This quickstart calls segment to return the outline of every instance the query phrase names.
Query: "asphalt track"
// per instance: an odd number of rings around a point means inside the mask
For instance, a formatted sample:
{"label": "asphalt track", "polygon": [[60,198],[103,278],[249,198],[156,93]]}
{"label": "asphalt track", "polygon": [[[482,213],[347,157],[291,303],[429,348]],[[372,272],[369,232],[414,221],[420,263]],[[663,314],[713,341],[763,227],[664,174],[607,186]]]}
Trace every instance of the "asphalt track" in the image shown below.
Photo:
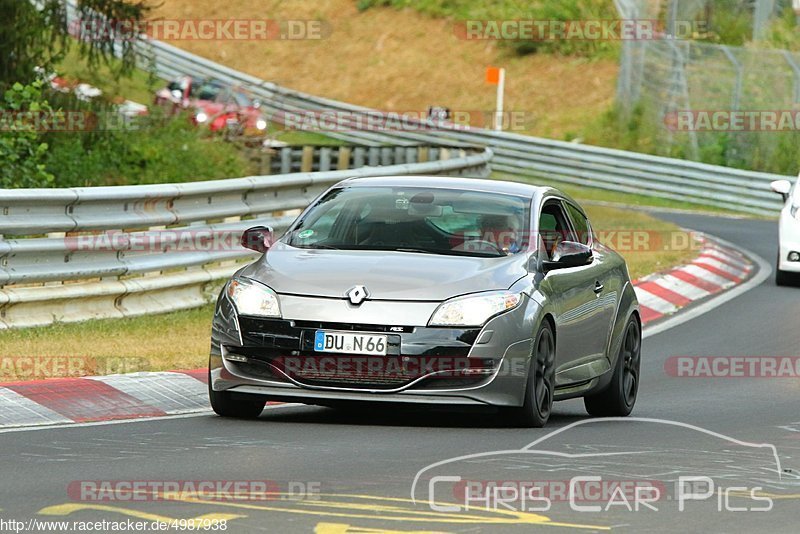
{"label": "asphalt track", "polygon": [[[266,410],[258,421],[231,421],[209,415],[115,424],[0,433],[1,520],[110,521],[201,518],[226,521],[227,532],[459,532],[588,531],[665,532],[674,530],[716,532],[799,532],[800,524],[800,378],[694,378],[669,376],[670,357],[796,356],[800,354],[800,288],[777,288],[771,276],[764,283],[699,317],[647,338],[643,348],[643,381],[633,419],[623,421],[588,419],[580,400],[558,403],[547,429],[510,429],[493,413],[401,412],[391,408],[350,411],[288,405]],[[233,500],[221,493],[216,500],[124,501],[81,500],[74,490],[76,481],[274,481],[267,499]],[[659,214],[686,227],[715,235],[773,262],[776,251],[776,223],[681,214]],[[704,500],[681,500],[677,477],[710,477],[715,493]],[[482,501],[494,481],[505,481],[525,493],[525,482],[538,481],[543,493],[528,492],[529,499],[515,498],[511,489]],[[450,477],[460,477],[480,488],[465,510],[461,484]],[[574,479],[578,476],[599,476],[607,494],[592,492],[590,483]],[[708,487],[686,484],[683,493],[703,493]],[[461,510],[444,512],[433,509],[460,501]],[[573,481],[572,503],[562,490]],[[630,484],[644,488],[638,497]],[[614,486],[629,488],[614,495]],[[574,510],[597,505],[601,510]]]}

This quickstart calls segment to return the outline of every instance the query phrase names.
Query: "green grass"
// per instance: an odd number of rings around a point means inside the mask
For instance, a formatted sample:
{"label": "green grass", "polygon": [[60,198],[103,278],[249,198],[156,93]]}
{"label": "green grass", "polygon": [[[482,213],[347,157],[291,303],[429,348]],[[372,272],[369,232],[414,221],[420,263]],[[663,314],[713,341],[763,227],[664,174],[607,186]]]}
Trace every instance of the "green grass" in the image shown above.
{"label": "green grass", "polygon": [[714,214],[744,216],[743,214],[714,206],[698,204],[644,195],[616,192],[599,188],[562,183],[555,180],[547,180],[538,178],[513,175],[499,172],[494,172],[491,177],[495,179],[531,183],[538,185],[555,187],[581,202],[592,203],[608,203],[627,207],[676,209],[694,211],[706,211]]}
{"label": "green grass", "polygon": [[[115,369],[122,368],[129,372],[142,371],[157,371],[200,368],[207,364],[210,335],[210,325],[213,312],[212,304],[200,308],[164,314],[119,319],[92,320],[79,323],[63,323],[42,327],[6,330],[0,334],[0,353],[5,361],[20,357],[53,358],[67,358],[75,362],[89,374],[104,373],[103,361],[116,361]],[[11,381],[36,377],[14,376],[7,366],[0,368],[0,381]]]}
{"label": "green grass", "polygon": [[327,146],[339,146],[347,144],[344,141],[315,132],[309,132],[294,130],[285,130],[278,128],[270,127],[270,134],[275,136],[277,140],[285,142],[291,145],[304,145]]}
{"label": "green grass", "polygon": [[155,90],[163,86],[164,82],[141,69],[135,69],[128,78],[115,76],[107,66],[101,66],[97,68],[91,68],[80,57],[77,51],[77,47],[72,45],[62,62],[56,68],[57,72],[70,81],[87,83],[101,89],[110,100],[129,100],[147,105],[153,102]]}

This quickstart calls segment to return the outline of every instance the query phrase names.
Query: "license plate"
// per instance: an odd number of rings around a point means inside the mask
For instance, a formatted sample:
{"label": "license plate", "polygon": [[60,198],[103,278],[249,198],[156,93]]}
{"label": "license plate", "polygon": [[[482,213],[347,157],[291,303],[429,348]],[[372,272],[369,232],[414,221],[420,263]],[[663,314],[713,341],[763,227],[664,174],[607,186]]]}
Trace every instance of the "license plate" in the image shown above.
{"label": "license plate", "polygon": [[314,351],[319,352],[341,353],[370,355],[386,355],[387,351],[387,336],[381,335],[364,334],[344,332],[329,332],[317,330],[315,334]]}

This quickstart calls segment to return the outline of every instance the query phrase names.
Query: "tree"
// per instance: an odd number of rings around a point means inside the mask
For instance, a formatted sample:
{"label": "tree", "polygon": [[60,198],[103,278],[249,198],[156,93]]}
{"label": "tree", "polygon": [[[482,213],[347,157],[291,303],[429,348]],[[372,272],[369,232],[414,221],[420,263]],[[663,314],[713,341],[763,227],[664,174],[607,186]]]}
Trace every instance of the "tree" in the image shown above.
{"label": "tree", "polygon": [[[122,76],[128,74],[135,65],[135,54],[137,34],[117,31],[116,21],[139,21],[144,19],[150,9],[145,0],[0,0],[0,62],[0,90],[10,87],[16,82],[29,83],[36,78],[36,68],[40,67],[48,72],[63,56],[70,46],[76,43],[82,57],[92,65],[104,63],[114,67],[116,74]],[[75,28],[104,28],[110,30],[105,32],[79,32],[77,41],[71,38],[70,33],[76,33]],[[77,4],[76,19],[70,24],[67,18],[67,3]],[[109,62],[115,53],[115,46],[120,53],[119,62]]]}

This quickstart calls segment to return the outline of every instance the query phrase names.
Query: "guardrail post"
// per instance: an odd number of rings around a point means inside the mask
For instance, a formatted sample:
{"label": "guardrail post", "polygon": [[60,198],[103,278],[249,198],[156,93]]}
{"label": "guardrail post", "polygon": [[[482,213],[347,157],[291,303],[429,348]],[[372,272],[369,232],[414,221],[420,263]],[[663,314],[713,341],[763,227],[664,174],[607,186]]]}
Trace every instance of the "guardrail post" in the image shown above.
{"label": "guardrail post", "polygon": [[417,161],[421,163],[429,161],[429,148],[424,146],[418,148],[418,156]]}
{"label": "guardrail post", "polygon": [[369,163],[367,164],[370,166],[375,167],[380,165],[380,159],[379,161],[380,153],[380,147],[369,147],[368,158]]}
{"label": "guardrail post", "polygon": [[272,161],[273,149],[269,148],[263,148],[260,152],[259,165],[259,173],[263,175],[272,174]]}
{"label": "guardrail post", "polygon": [[319,171],[323,172],[331,170],[330,168],[331,152],[331,147],[321,147],[320,150],[319,167]]}
{"label": "guardrail post", "polygon": [[301,172],[313,172],[314,150],[314,146],[304,146],[302,150]]}
{"label": "guardrail post", "polygon": [[292,172],[292,147],[285,147],[281,149],[281,167],[280,174],[287,174]]}
{"label": "guardrail post", "polygon": [[348,147],[340,147],[338,153],[338,157],[337,170],[346,170],[349,168],[351,149]]}
{"label": "guardrail post", "polygon": [[380,164],[386,166],[392,165],[392,158],[394,150],[390,147],[382,147],[381,150],[381,159]]}
{"label": "guardrail post", "polygon": [[354,148],[353,155],[353,168],[358,168],[364,166],[365,148],[360,146]]}

